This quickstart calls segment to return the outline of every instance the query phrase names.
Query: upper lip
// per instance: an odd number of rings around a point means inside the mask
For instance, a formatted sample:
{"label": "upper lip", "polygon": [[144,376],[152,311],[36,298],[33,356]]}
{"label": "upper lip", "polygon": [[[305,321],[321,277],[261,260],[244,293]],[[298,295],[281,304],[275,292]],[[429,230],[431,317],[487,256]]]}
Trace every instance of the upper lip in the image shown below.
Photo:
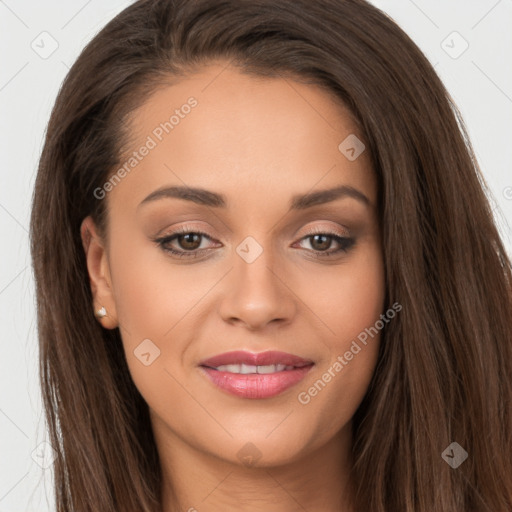
{"label": "upper lip", "polygon": [[224,365],[243,364],[257,366],[261,366],[282,364],[288,366],[305,366],[314,363],[311,360],[302,358],[293,354],[276,351],[267,351],[258,353],[254,353],[246,351],[231,351],[214,356],[205,360],[201,361],[200,366],[205,366],[213,368]]}

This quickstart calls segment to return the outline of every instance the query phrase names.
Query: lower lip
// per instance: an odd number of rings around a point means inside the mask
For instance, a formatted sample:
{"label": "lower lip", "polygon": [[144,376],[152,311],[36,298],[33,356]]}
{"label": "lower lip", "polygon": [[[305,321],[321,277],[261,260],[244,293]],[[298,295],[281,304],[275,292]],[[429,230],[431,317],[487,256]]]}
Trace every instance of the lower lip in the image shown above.
{"label": "lower lip", "polygon": [[238,374],[220,371],[206,367],[201,367],[210,379],[216,386],[225,391],[236,396],[253,399],[258,399],[269,398],[278,395],[301,381],[309,371],[313,365],[309,365],[304,367],[270,374]]}

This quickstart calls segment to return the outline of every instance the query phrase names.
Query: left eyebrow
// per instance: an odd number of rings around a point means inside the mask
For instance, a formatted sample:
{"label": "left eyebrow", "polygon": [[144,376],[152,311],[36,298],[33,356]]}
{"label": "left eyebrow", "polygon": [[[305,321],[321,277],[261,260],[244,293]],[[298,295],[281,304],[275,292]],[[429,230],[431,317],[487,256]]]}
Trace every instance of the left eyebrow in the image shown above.
{"label": "left eyebrow", "polygon": [[290,210],[302,210],[321,204],[327,203],[342,198],[349,197],[358,200],[367,206],[371,206],[371,203],[367,196],[359,190],[353,187],[346,185],[342,185],[334,188],[317,191],[302,195],[293,196],[291,201]]}

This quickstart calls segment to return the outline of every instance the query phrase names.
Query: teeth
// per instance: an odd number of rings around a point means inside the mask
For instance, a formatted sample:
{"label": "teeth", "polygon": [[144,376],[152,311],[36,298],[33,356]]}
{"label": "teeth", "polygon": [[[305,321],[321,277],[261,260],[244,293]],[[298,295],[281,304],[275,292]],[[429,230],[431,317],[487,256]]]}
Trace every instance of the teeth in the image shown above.
{"label": "teeth", "polygon": [[257,367],[253,365],[240,364],[240,369],[238,373],[243,374],[257,373]]}
{"label": "teeth", "polygon": [[268,374],[278,372],[285,370],[286,366],[281,364],[276,364],[278,365],[272,365],[258,366],[257,369],[257,373],[260,374]]}
{"label": "teeth", "polygon": [[217,370],[232,373],[241,373],[241,365],[237,364],[239,365],[232,364],[234,365],[224,365],[217,367]]}
{"label": "teeth", "polygon": [[223,365],[216,367],[217,370],[231,373],[240,374],[269,374],[286,370],[290,370],[294,369],[294,366],[287,366],[282,364],[272,365],[263,365],[259,366],[242,364],[231,364],[229,365]]}

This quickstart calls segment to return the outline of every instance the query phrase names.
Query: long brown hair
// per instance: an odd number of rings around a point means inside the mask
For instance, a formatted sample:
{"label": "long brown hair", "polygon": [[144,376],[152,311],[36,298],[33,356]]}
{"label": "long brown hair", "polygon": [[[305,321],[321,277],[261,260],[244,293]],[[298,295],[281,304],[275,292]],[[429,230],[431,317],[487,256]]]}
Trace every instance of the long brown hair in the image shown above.
{"label": "long brown hair", "polygon": [[[57,511],[160,511],[161,471],[146,404],[130,378],[118,329],[104,330],[93,316],[91,292],[80,234],[80,222],[90,214],[105,234],[108,217],[107,200],[98,200],[94,193],[119,166],[122,146],[129,136],[129,114],[161,84],[173,77],[181,77],[214,58],[226,59],[243,72],[272,77],[289,77],[322,86],[349,107],[365,138],[379,186],[379,205],[386,279],[386,302],[400,302],[403,311],[383,331],[377,368],[366,395],[353,419],[354,482],[359,511],[381,512],[512,511],[512,267],[498,233],[487,197],[487,189],[458,111],[432,67],[411,39],[387,15],[361,0],[139,0],[120,13],[87,45],[64,81],[50,119],[35,186],[31,223],[31,247],[36,283],[41,382],[50,441],[57,454],[53,469]],[[440,455],[454,441],[469,453],[467,460],[455,470]]]}

